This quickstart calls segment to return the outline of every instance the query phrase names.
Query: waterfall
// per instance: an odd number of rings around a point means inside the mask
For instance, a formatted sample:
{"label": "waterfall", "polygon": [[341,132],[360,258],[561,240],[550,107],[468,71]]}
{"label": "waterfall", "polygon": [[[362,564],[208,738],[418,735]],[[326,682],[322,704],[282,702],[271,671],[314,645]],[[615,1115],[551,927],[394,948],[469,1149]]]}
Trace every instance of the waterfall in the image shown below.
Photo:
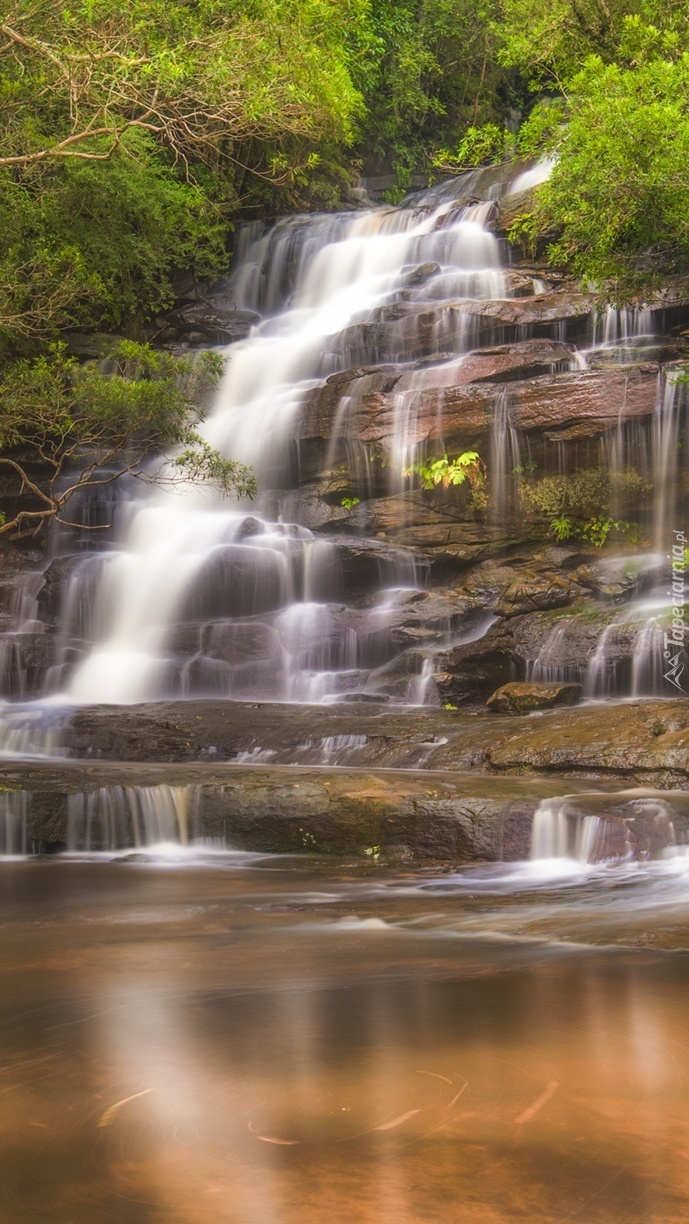
{"label": "waterfall", "polygon": [[[553,165],[544,163],[517,176],[507,167],[481,169],[411,197],[401,205],[328,215],[283,218],[270,227],[249,224],[238,237],[236,268],[223,290],[228,304],[259,319],[247,338],[226,347],[223,379],[202,433],[209,445],[255,469],[260,493],[252,504],[226,500],[194,485],[171,491],[118,482],[114,528],[108,537],[56,532],[51,577],[41,592],[41,574],[29,574],[10,609],[13,633],[0,624],[0,692],[23,703],[40,697],[68,704],[198,698],[320,703],[376,699],[403,705],[438,702],[433,663],[439,651],[471,639],[434,623],[413,635],[401,632],[400,599],[455,580],[483,543],[486,557],[506,555],[522,533],[518,480],[576,477],[599,463],[611,474],[602,516],[638,520],[639,537],[652,530],[656,552],[668,556],[672,531],[686,529],[686,391],[673,370],[660,376],[654,416],[648,396],[654,372],[632,361],[653,338],[655,313],[645,308],[589,314],[592,298],[574,302],[521,268],[509,268],[506,244],[495,234],[500,197],[546,177]],[[632,606],[573,652],[569,621],[533,646],[526,672],[531,680],[581,680],[590,698],[666,695],[658,644],[667,626],[666,591],[653,587],[654,607],[642,607],[650,583],[643,580]],[[476,445],[488,470],[488,504],[465,488],[429,495],[407,473],[427,459]],[[5,747],[31,756],[51,732],[28,710],[5,719]],[[600,370],[612,373],[614,400],[600,401]],[[552,421],[539,402],[540,387],[558,399]],[[104,507],[83,504],[84,521],[103,523]],[[559,376],[572,379],[572,423],[562,393]],[[527,518],[524,547],[531,548],[535,525]],[[587,349],[552,344],[578,336]]]}
{"label": "waterfall", "polygon": [[[409,273],[420,264],[426,270],[423,291],[444,298],[485,298],[505,295],[499,242],[487,227],[493,206],[442,204],[283,220],[265,234],[253,228],[242,245],[239,266],[227,291],[236,305],[262,311],[265,317],[248,338],[231,346],[214,408],[201,431],[209,444],[255,469],[262,495],[249,510],[190,487],[181,494],[156,490],[125,505],[114,551],[80,561],[67,587],[57,661],[50,682],[70,702],[133,702],[164,697],[206,695],[300,701],[338,700],[371,687],[371,675],[396,652],[383,624],[371,631],[370,618],[348,614],[349,563],[364,567],[371,590],[423,589],[426,569],[408,552],[367,543],[363,560],[345,540],[326,539],[285,516],[293,502],[292,441],[303,398],[335,372],[368,361],[411,361],[444,346],[460,354],[471,344],[471,317],[440,310],[430,331],[426,323],[427,299],[407,302]],[[417,453],[412,388],[395,416],[394,470],[389,473],[390,488],[399,487],[402,469]],[[348,414],[346,402],[335,412],[338,430]]]}
{"label": "waterfall", "polygon": [[511,494],[514,484],[509,478],[513,471],[520,466],[521,460],[519,434],[516,428],[511,424],[509,408],[509,392],[507,388],[502,388],[496,393],[494,406],[490,456],[491,516],[496,521],[503,521],[510,510]]}
{"label": "waterfall", "polygon": [[127,848],[143,849],[162,844],[188,845],[190,841],[190,826],[198,800],[199,788],[195,786],[177,786],[159,785],[146,787],[112,785],[69,796],[67,816],[67,850],[72,853],[87,852],[113,853]]}
{"label": "waterfall", "polygon": [[27,817],[29,796],[27,792],[1,791],[0,796],[0,858],[23,856],[28,853]]}
{"label": "waterfall", "polygon": [[687,793],[638,788],[613,792],[586,792],[545,799],[538,804],[533,816],[530,860],[568,860],[579,865],[620,864],[686,856],[687,849]]}
{"label": "waterfall", "polygon": [[583,864],[596,863],[605,822],[597,815],[589,814],[578,819],[574,818],[566,798],[542,800],[534,814],[532,831],[531,856],[532,860],[551,859],[571,859]]}
{"label": "waterfall", "polygon": [[689,459],[687,455],[687,434],[686,411],[689,400],[685,385],[679,382],[676,371],[660,378],[653,428],[653,474],[655,489],[653,534],[655,549],[662,554],[667,553],[673,540],[672,530],[686,530],[687,523],[680,509],[686,506]]}

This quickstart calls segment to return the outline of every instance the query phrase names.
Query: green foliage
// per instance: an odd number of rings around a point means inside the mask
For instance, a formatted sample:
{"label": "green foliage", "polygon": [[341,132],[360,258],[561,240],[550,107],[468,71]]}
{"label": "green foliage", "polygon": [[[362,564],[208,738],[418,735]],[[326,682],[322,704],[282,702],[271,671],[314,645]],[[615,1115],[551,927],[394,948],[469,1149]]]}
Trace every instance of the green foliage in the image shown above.
{"label": "green foliage", "polygon": [[685,0],[503,0],[498,30],[501,45],[498,57],[502,64],[525,75],[533,92],[539,92],[545,88],[567,95],[569,83],[589,56],[596,55],[608,64],[623,56],[629,63],[635,59],[641,46],[656,52],[665,47],[676,46],[686,21]]}
{"label": "green foliage", "polygon": [[562,231],[562,238],[551,248],[550,260],[570,263],[577,274],[601,284],[619,283],[632,292],[653,282],[658,276],[689,267],[689,219],[685,205],[689,189],[689,54],[676,61],[656,60],[630,68],[603,64],[599,58],[589,60],[575,81],[570,120],[560,145],[560,159],[549,183],[544,186],[540,207],[545,219]]}
{"label": "green foliage", "polygon": [[539,234],[558,234],[548,252],[552,263],[569,266],[585,280],[597,284],[611,299],[623,302],[654,287],[662,276],[689,268],[689,221],[685,204],[689,187],[689,38],[684,4],[587,0],[575,5],[572,0],[506,0],[506,23],[502,60],[525,71],[534,89],[555,88],[561,97],[541,99],[520,131],[520,148],[528,155],[544,152],[558,155],[551,179],[539,188],[534,209],[515,223],[511,236],[528,249]]}
{"label": "green foliage", "polygon": [[551,519],[550,524],[550,530],[557,541],[562,542],[570,538],[575,534],[576,530],[575,526],[571,518],[565,514],[560,514]]}
{"label": "green foliage", "polygon": [[605,544],[611,532],[625,536],[634,543],[638,537],[638,528],[633,522],[615,517],[613,507],[620,505],[638,507],[652,488],[635,469],[628,468],[620,472],[611,472],[605,469],[583,469],[570,475],[547,476],[537,480],[519,479],[519,494],[522,511],[531,516],[546,516],[549,533],[560,542],[576,537],[600,547]]}
{"label": "green foliage", "polygon": [[434,168],[447,172],[464,168],[475,167],[503,160],[513,149],[514,139],[509,132],[490,122],[479,128],[471,126],[466,130],[462,139],[454,152],[441,148],[435,152],[431,162]]}
{"label": "green foliage", "polygon": [[[125,340],[112,351],[107,373],[93,365],[81,366],[67,356],[63,345],[53,345],[48,355],[9,364],[0,380],[0,466],[14,474],[33,504],[0,526],[0,531],[37,530],[52,517],[64,522],[64,508],[78,490],[90,485],[109,483],[127,472],[149,482],[170,485],[192,481],[206,484],[225,494],[253,497],[256,484],[251,470],[224,457],[208,445],[197,430],[203,418],[202,399],[221,376],[222,362],[216,353],[202,353],[197,359],[179,358]],[[162,451],[173,448],[177,451],[169,462],[152,469],[151,460]]]}
{"label": "green foliage", "polygon": [[345,497],[341,499],[341,506],[350,512],[356,505],[360,504],[360,498],[356,497]]}
{"label": "green foliage", "polygon": [[333,171],[335,148],[351,144],[364,104],[351,76],[352,45],[368,21],[368,0],[238,0],[232,6],[212,0],[80,0],[66,8],[56,0],[8,0],[2,14],[3,56],[0,71],[0,352],[27,353],[66,326],[135,327],[172,302],[172,280],[179,270],[215,277],[227,268],[227,236],[252,172],[263,193],[279,190],[283,202],[310,190],[321,199],[329,177],[341,188],[342,170]]}
{"label": "green foliage", "polygon": [[466,451],[453,460],[449,460],[447,454],[438,459],[430,458],[410,466],[405,472],[405,476],[419,475],[423,489],[431,490],[439,486],[444,488],[463,485],[467,480],[471,483],[482,483],[485,477],[485,468],[478,453],[474,451]]}
{"label": "green foliage", "polygon": [[583,525],[580,534],[582,539],[593,544],[596,548],[602,548],[607,541],[609,534],[613,531],[621,535],[626,535],[633,530],[633,525],[629,522],[622,520],[615,520],[611,517],[597,516]]}
{"label": "green foliage", "polygon": [[[391,159],[397,174],[399,191],[408,189],[414,168],[426,169],[434,149],[455,150],[469,127],[480,130],[488,123],[500,124],[505,108],[499,91],[508,89],[508,73],[496,62],[500,36],[492,21],[498,12],[497,0],[378,0],[370,6],[365,45],[353,72],[370,110],[362,124],[363,148],[367,157]],[[436,154],[436,163],[446,160]]]}
{"label": "green foliage", "polygon": [[26,172],[18,183],[8,171],[0,175],[0,218],[4,223],[0,240],[0,341],[8,348],[64,326],[121,327],[138,315],[146,317],[172,304],[171,279],[180,267],[202,276],[218,275],[227,267],[226,228],[221,212],[196,185],[185,181],[158,156],[150,135],[135,131],[124,136],[121,148],[107,161],[72,160],[55,168]]}

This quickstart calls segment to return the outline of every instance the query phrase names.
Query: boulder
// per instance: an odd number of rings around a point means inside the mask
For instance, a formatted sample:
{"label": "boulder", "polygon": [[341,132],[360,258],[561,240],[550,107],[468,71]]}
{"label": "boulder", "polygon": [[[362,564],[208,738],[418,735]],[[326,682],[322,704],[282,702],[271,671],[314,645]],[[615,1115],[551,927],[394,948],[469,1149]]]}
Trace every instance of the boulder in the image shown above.
{"label": "boulder", "polygon": [[537,710],[543,710],[575,704],[581,698],[582,686],[578,684],[559,684],[511,682],[498,689],[487,701],[487,706],[496,713],[522,714]]}
{"label": "boulder", "polygon": [[589,559],[574,570],[572,577],[577,584],[591,592],[597,599],[621,603],[627,602],[649,587],[661,583],[665,575],[662,564],[649,568],[647,557],[631,555],[624,557]]}
{"label": "boulder", "polygon": [[190,339],[198,337],[207,342],[216,343],[229,343],[246,338],[253,326],[259,322],[259,316],[251,311],[232,309],[218,303],[200,301],[190,303],[167,315],[167,324],[177,328]]}
{"label": "boulder", "polygon": [[561,607],[571,603],[579,589],[565,578],[549,573],[537,573],[526,571],[515,577],[502,592],[495,609],[497,615],[509,618],[527,613]]}
{"label": "boulder", "polygon": [[512,680],[523,677],[524,668],[515,651],[513,637],[503,622],[496,624],[482,639],[457,646],[437,656],[433,678],[437,687],[441,703],[459,707],[467,705],[483,704],[494,691]]}

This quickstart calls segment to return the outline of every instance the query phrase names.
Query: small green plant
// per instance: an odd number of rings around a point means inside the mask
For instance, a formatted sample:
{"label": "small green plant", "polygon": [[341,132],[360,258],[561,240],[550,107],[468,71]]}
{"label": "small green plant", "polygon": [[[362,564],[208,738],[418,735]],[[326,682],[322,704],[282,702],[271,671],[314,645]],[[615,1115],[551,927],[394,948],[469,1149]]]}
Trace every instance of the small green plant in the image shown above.
{"label": "small green plant", "polygon": [[341,504],[347,511],[351,511],[356,505],[360,504],[360,498],[356,497],[345,497],[341,499]]}
{"label": "small green plant", "polygon": [[583,525],[579,533],[582,539],[592,544],[597,548],[603,548],[612,530],[624,536],[633,525],[628,522],[600,516],[592,519]]}
{"label": "small green plant", "polygon": [[517,465],[511,469],[511,474],[514,476],[520,476],[528,473],[532,473],[536,471],[538,466],[536,462],[532,460],[527,460],[525,463]]}
{"label": "small green plant", "polygon": [[550,524],[550,530],[558,542],[562,542],[572,537],[575,533],[575,526],[571,519],[566,514],[561,514],[551,519]]}
{"label": "small green plant", "polygon": [[486,475],[485,467],[477,451],[465,451],[452,461],[446,454],[437,460],[431,458],[414,464],[405,470],[405,476],[419,475],[423,489],[432,490],[440,486],[447,488],[451,486],[460,486],[468,481],[473,488],[483,486]]}
{"label": "small green plant", "polygon": [[300,827],[298,831],[301,836],[302,845],[307,849],[315,849],[316,845],[317,845],[315,837],[309,832]]}
{"label": "small green plant", "polygon": [[446,454],[440,459],[426,459],[419,463],[412,464],[405,472],[405,476],[420,475],[423,488],[437,488],[439,484],[448,489],[450,485],[464,485],[465,480],[471,480],[470,472],[480,471],[483,467],[478,450],[467,450],[454,459],[448,459]]}
{"label": "small green plant", "polygon": [[366,856],[376,860],[379,858],[381,850],[381,845],[375,845],[364,849],[364,853]]}
{"label": "small green plant", "polygon": [[444,703],[442,708],[449,711],[454,711],[458,709],[457,705],[450,702]]}

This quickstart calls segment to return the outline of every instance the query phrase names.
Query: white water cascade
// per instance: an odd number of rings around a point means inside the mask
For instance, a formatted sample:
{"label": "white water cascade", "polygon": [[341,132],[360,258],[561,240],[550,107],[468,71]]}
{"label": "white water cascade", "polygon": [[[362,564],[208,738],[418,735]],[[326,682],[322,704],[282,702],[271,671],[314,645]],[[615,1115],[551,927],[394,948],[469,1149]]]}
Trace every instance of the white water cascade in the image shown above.
{"label": "white water cascade", "polygon": [[614,792],[594,791],[543,799],[534,812],[531,842],[531,861],[554,860],[567,861],[580,867],[598,864],[617,865],[686,857],[689,826],[689,794],[684,791],[658,791],[647,787]]}
{"label": "white water cascade", "polygon": [[191,827],[200,796],[198,786],[171,786],[163,784],[151,786],[126,786],[112,785],[70,795],[67,802],[67,851],[73,853],[103,852],[111,854],[128,848],[141,850],[163,845],[189,846],[192,836]]}
{"label": "white water cascade", "polygon": [[[125,507],[119,546],[95,563],[100,569],[89,627],[93,644],[76,666],[61,664],[56,670],[58,685],[70,702],[125,702],[197,694],[320,702],[368,690],[371,675],[394,655],[380,615],[348,609],[341,546],[284,517],[289,476],[285,469],[303,398],[329,375],[367,361],[408,360],[441,343],[459,353],[471,346],[470,318],[449,316],[439,337],[422,335],[418,314],[395,305],[411,268],[434,264],[439,295],[454,299],[505,295],[498,241],[485,226],[492,204],[459,208],[443,205],[286,220],[246,245],[230,291],[237,305],[271,312],[247,339],[228,349],[226,373],[203,435],[212,446],[255,469],[262,495],[253,506],[224,503],[197,489],[185,488],[183,495],[158,491]],[[373,590],[418,589],[424,586],[424,570],[406,550],[377,549],[373,541],[368,548]],[[402,460],[413,453],[412,424],[403,411],[396,425],[396,452]],[[391,310],[397,313],[383,354],[375,331],[376,321]],[[73,589],[66,604],[77,607],[84,602]],[[80,568],[71,581],[80,584]]]}

